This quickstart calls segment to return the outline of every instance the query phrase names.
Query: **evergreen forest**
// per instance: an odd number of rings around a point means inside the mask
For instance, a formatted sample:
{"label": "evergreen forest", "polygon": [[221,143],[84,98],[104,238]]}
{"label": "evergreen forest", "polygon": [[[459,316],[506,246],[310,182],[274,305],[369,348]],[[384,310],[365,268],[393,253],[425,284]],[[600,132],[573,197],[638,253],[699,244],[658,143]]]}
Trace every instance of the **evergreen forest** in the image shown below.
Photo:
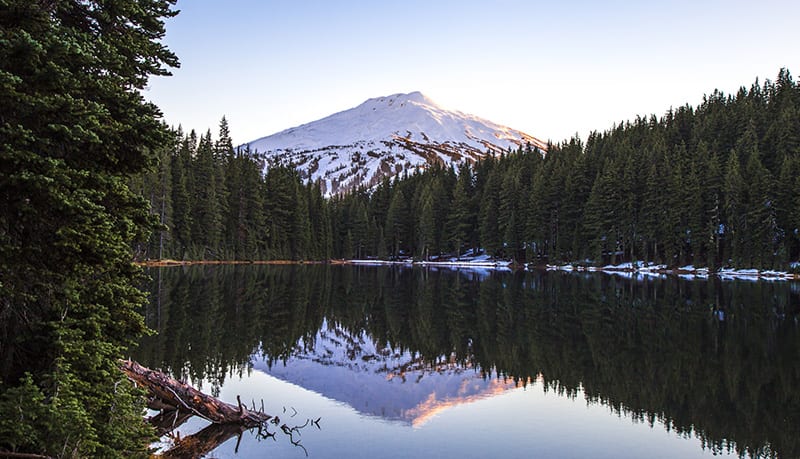
{"label": "evergreen forest", "polygon": [[166,19],[175,15],[173,0],[38,1],[0,0],[0,456],[33,458],[146,457],[155,431],[144,421],[144,394],[130,383],[117,366],[119,361],[147,330],[138,309],[148,300],[139,289],[141,270],[132,263],[131,246],[153,230],[158,221],[149,214],[147,202],[129,188],[129,181],[147,171],[153,154],[171,138],[158,109],[141,95],[150,76],[169,75],[169,68],[178,66],[177,57],[161,43]]}
{"label": "evergreen forest", "polygon": [[484,250],[491,255],[520,262],[602,264],[627,261],[660,263],[672,267],[685,266],[789,269],[800,257],[800,88],[786,69],[780,69],[776,80],[741,88],[734,96],[715,90],[696,107],[685,105],[670,109],[662,116],[639,117],[589,135],[584,143],[578,136],[547,147],[546,153],[529,147],[458,166],[439,165],[384,181],[376,187],[325,199],[316,184],[305,182],[291,164],[268,163],[256,153],[233,148],[226,119],[221,119],[218,137],[175,131],[170,146],[159,151],[159,165],[132,185],[143,194],[162,223],[161,230],[137,248],[141,258],[244,260],[326,260],[331,258],[434,259],[439,255]]}

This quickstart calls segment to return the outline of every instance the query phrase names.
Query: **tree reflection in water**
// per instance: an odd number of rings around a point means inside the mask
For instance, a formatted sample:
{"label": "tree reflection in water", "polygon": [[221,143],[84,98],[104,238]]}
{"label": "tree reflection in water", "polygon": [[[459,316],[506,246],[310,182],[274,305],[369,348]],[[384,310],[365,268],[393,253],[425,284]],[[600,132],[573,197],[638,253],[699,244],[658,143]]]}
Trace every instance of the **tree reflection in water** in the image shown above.
{"label": "tree reflection in water", "polygon": [[417,268],[300,265],[296,266],[207,266],[164,268],[150,271],[155,280],[151,304],[145,312],[148,325],[160,333],[143,340],[134,357],[143,363],[195,381],[209,380],[215,394],[228,375],[248,372],[255,353],[272,363],[286,360],[298,347],[311,346],[322,324],[334,324],[355,335],[366,333],[381,346],[413,353],[433,366],[442,360],[482,368],[523,384],[540,377],[546,388],[573,397],[582,392],[589,403],[600,403],[621,414],[651,425],[659,421],[680,435],[696,435],[711,451],[732,451],[754,457],[800,457],[800,440],[794,433],[800,422],[800,336],[797,331],[800,294],[797,284],[665,278],[632,279],[601,274],[455,271]]}

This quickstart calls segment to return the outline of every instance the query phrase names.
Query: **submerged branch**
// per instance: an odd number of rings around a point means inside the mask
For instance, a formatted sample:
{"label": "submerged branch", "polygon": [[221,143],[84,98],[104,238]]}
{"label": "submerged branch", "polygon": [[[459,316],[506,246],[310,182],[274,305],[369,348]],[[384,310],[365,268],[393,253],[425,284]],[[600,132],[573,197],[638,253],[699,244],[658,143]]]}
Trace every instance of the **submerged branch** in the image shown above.
{"label": "submerged branch", "polygon": [[136,362],[129,360],[121,362],[121,368],[132,381],[148,390],[151,395],[151,405],[182,407],[195,414],[215,424],[238,424],[247,428],[255,427],[273,417],[262,412],[251,411],[241,405],[237,406],[229,404],[202,392],[165,374],[142,366]]}
{"label": "submerged branch", "polygon": [[174,444],[170,449],[162,453],[161,457],[203,457],[223,443],[237,435],[241,441],[241,436],[246,430],[258,428],[257,439],[274,438],[274,433],[269,433],[268,424],[278,426],[288,436],[291,443],[300,448],[308,455],[304,446],[292,436],[310,424],[319,427],[319,420],[307,420],[303,425],[291,427],[281,423],[280,419],[264,413],[262,400],[262,410],[256,411],[254,400],[252,411],[248,409],[237,395],[237,405],[232,405],[205,394],[184,383],[158,371],[152,370],[130,360],[121,362],[121,369],[132,381],[148,390],[150,394],[149,407],[162,411],[149,419],[159,436],[168,435],[194,415],[198,416],[211,422],[206,428],[192,435],[182,438],[177,434],[173,436]]}
{"label": "submerged branch", "polygon": [[228,423],[226,424],[211,424],[200,431],[192,435],[177,439],[172,447],[160,455],[163,457],[173,457],[177,458],[194,457],[203,457],[228,440],[235,436],[239,436],[249,428],[241,424]]}

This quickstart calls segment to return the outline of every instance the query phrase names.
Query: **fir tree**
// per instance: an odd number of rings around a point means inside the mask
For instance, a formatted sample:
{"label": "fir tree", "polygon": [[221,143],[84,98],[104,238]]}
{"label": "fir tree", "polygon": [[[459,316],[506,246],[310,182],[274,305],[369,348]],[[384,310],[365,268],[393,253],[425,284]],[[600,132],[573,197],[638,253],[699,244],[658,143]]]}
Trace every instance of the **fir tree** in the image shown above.
{"label": "fir tree", "polygon": [[416,234],[418,239],[417,246],[419,252],[418,256],[425,261],[429,259],[432,247],[436,248],[436,218],[434,205],[435,201],[435,195],[430,182],[421,187],[421,191],[418,206],[419,210],[417,220],[417,229]]}
{"label": "fir tree", "polygon": [[290,241],[292,229],[299,226],[300,222],[295,220],[294,213],[299,207],[296,201],[296,174],[291,167],[278,164],[271,164],[267,170],[265,178],[265,217],[268,223],[268,257],[274,259],[292,259]]}
{"label": "fir tree", "polygon": [[146,299],[136,287],[140,270],[132,265],[130,246],[134,241],[144,241],[155,220],[148,215],[147,204],[127,187],[132,174],[144,172],[155,151],[170,144],[170,134],[158,120],[159,112],[140,95],[151,75],[168,75],[164,66],[177,66],[177,58],[160,43],[164,33],[164,19],[174,15],[169,0],[52,2],[0,1],[0,104],[3,108],[0,138],[0,279],[0,450],[64,457],[146,457],[150,434],[142,419],[143,401],[116,365],[126,349],[144,330],[142,319],[135,311]]}
{"label": "fir tree", "polygon": [[604,254],[610,254],[612,263],[616,262],[616,254],[620,238],[620,215],[621,209],[616,205],[620,200],[616,175],[617,167],[613,161],[609,161],[604,166],[592,189],[587,204],[585,225],[594,242],[593,256],[596,263],[603,263]]}
{"label": "fir tree", "polygon": [[[698,235],[695,239],[700,246],[695,256],[696,263],[707,266],[712,269],[718,268],[718,261],[720,246],[720,226],[722,219],[722,180],[722,169],[720,165],[718,156],[710,151],[706,142],[702,140],[697,148],[696,153],[698,165],[698,175],[702,177],[700,188],[700,200],[702,204],[701,213],[699,217],[702,225],[702,236]],[[701,260],[700,253],[705,255]]]}
{"label": "fir tree", "polygon": [[188,256],[187,251],[191,243],[191,231],[192,225],[191,205],[189,188],[190,184],[190,170],[192,152],[193,148],[188,137],[180,139],[180,145],[173,154],[172,163],[172,193],[171,200],[173,211],[173,223],[171,229],[173,244],[171,252],[173,257],[184,259]]}
{"label": "fir tree", "polygon": [[580,145],[574,145],[569,151],[571,165],[564,186],[564,206],[562,231],[564,235],[561,239],[565,239],[570,244],[568,254],[558,254],[558,258],[569,261],[585,258],[585,245],[583,239],[583,216],[585,203],[588,201],[591,190],[592,179],[589,175],[588,159]]}
{"label": "fir tree", "polygon": [[773,264],[774,243],[778,241],[777,226],[772,190],[773,186],[771,174],[762,163],[753,127],[752,126],[745,133],[737,148],[746,157],[744,173],[749,182],[746,188],[746,203],[744,209],[744,219],[748,242],[745,265],[757,268],[771,268]]}
{"label": "fir tree", "polygon": [[783,229],[784,244],[783,255],[784,261],[797,261],[797,259],[791,259],[792,254],[798,254],[800,250],[800,209],[800,172],[800,155],[792,155],[784,158],[779,174],[776,187],[776,216],[779,228]]}
{"label": "fir tree", "polygon": [[296,171],[292,170],[290,177],[294,178],[291,183],[291,190],[290,190],[293,207],[291,214],[291,223],[289,228],[290,232],[289,238],[290,242],[290,257],[294,260],[303,260],[309,258],[311,246],[311,227],[308,196],[304,187],[299,179],[296,175]]}
{"label": "fir tree", "polygon": [[503,256],[503,243],[499,228],[498,212],[500,203],[499,189],[502,178],[500,175],[499,169],[495,167],[490,171],[482,192],[478,216],[478,220],[480,239],[482,247],[490,254],[494,256]]}
{"label": "fir tree", "polygon": [[332,246],[331,223],[329,210],[326,202],[322,194],[319,183],[313,183],[309,182],[306,188],[307,197],[309,205],[309,216],[311,228],[311,243],[313,247],[310,258],[317,260],[329,260],[332,256]]}
{"label": "fir tree", "polygon": [[520,189],[519,176],[515,173],[510,171],[505,174],[502,182],[499,199],[498,229],[503,241],[507,248],[507,255],[517,260],[522,248],[522,231],[524,218],[521,214],[520,204],[520,200],[522,196]]}
{"label": "fir tree", "polygon": [[389,241],[391,245],[391,253],[393,257],[398,257],[407,248],[410,241],[410,227],[411,216],[409,204],[409,199],[407,198],[403,187],[394,186],[392,198],[388,209],[385,226],[389,232]]}
{"label": "fir tree", "polygon": [[192,228],[192,238],[196,255],[201,259],[216,259],[220,257],[219,249],[223,231],[223,217],[220,197],[217,186],[219,182],[218,175],[218,169],[210,130],[200,138],[194,163],[193,178],[193,197],[192,220],[194,224]]}
{"label": "fir tree", "polygon": [[725,200],[725,235],[730,258],[734,265],[743,266],[745,256],[747,240],[745,221],[745,190],[745,183],[741,173],[738,153],[734,148],[729,156],[727,164],[724,184]]}
{"label": "fir tree", "polygon": [[476,221],[474,201],[474,182],[472,170],[468,163],[464,163],[459,169],[458,178],[452,192],[452,202],[447,219],[447,225],[449,236],[450,247],[455,251],[458,257],[462,253],[462,249],[465,244],[470,243],[470,235],[473,231]]}

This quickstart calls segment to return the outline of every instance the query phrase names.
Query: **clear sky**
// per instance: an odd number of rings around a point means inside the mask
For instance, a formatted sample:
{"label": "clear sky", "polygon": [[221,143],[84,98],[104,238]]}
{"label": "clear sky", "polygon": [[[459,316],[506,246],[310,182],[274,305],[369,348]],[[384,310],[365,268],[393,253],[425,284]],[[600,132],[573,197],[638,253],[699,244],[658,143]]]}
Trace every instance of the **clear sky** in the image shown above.
{"label": "clear sky", "polygon": [[168,21],[165,42],[178,56],[182,64],[172,77],[152,79],[144,96],[161,107],[167,124],[216,133],[221,116],[227,116],[235,143],[243,143],[356,106],[368,98],[419,90],[443,107],[477,115],[546,140],[561,141],[577,133],[584,139],[591,130],[603,131],[618,122],[653,113],[661,116],[672,106],[701,104],[703,95],[719,89],[729,94],[760,79],[775,79],[780,68],[788,67],[797,81],[800,66],[800,0],[549,1],[462,1],[208,0],[178,0],[179,16]]}

